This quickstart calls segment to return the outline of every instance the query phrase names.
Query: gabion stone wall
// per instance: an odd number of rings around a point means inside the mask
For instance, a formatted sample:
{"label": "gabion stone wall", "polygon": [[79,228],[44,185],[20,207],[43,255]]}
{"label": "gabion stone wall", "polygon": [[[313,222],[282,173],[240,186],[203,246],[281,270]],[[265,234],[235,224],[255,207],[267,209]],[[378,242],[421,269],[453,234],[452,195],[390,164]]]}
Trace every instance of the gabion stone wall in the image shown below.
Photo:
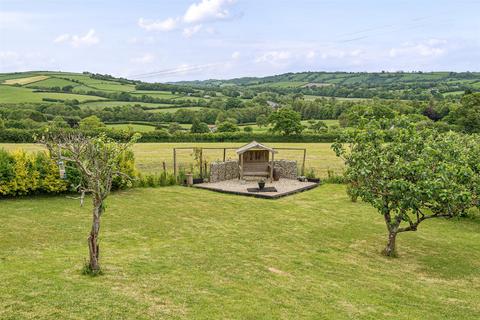
{"label": "gabion stone wall", "polygon": [[[224,162],[212,162],[210,165],[210,182],[215,182],[227,180],[236,179],[239,177],[239,166],[237,160],[232,160]],[[280,178],[291,179],[297,179],[297,162],[288,160],[274,160],[274,167],[280,170]]]}
{"label": "gabion stone wall", "polygon": [[297,163],[296,161],[286,160],[274,160],[274,168],[279,169],[280,169],[280,178],[291,179],[297,179]]}
{"label": "gabion stone wall", "polygon": [[239,177],[239,168],[238,161],[234,160],[223,162],[212,162],[210,165],[210,182],[215,182],[227,180],[235,179]]}

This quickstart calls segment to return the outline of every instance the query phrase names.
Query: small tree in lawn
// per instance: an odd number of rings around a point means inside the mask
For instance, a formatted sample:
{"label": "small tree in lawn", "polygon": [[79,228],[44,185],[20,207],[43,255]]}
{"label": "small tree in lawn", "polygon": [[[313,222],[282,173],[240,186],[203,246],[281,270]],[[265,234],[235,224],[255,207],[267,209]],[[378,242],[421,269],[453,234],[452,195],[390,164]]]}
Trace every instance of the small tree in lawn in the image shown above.
{"label": "small tree in lawn", "polygon": [[369,129],[349,133],[345,138],[350,148],[346,148],[340,143],[336,143],[332,146],[337,155],[343,158],[346,164],[345,177],[349,184],[348,188],[350,196],[360,198],[373,206],[382,214],[387,227],[388,235],[387,245],[383,252],[387,256],[396,256],[396,237],[398,233],[417,230],[420,223],[424,220],[443,217],[450,218],[465,212],[469,208],[479,206],[480,182],[480,137],[451,133],[440,134],[432,130],[416,131],[412,126],[404,129],[400,129],[392,136],[391,141],[386,141],[384,131]]}
{"label": "small tree in lawn", "polygon": [[[139,137],[138,135],[133,136],[127,143],[119,143],[103,135],[96,137],[87,137],[78,132],[63,133],[47,133],[40,141],[46,145],[50,152],[51,156],[60,161],[69,163],[79,170],[80,174],[81,182],[78,188],[82,195],[81,200],[83,204],[84,193],[91,193],[93,205],[92,216],[92,227],[88,238],[89,254],[89,262],[87,268],[88,272],[92,274],[100,273],[99,248],[98,240],[100,227],[100,220],[102,215],[105,210],[105,201],[111,190],[113,180],[118,176],[125,175],[120,170],[120,163],[123,157],[130,147]],[[125,177],[131,179],[134,177]]]}

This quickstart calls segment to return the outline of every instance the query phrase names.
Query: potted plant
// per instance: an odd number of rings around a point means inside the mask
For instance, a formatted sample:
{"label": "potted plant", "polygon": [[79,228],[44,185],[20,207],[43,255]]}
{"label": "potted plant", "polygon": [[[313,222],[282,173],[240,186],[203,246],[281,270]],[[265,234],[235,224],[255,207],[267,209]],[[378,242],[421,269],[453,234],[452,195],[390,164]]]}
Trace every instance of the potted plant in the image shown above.
{"label": "potted plant", "polygon": [[311,167],[307,173],[306,173],[305,177],[308,182],[320,183],[320,179],[318,178],[316,178],[314,170]]}
{"label": "potted plant", "polygon": [[265,186],[265,179],[260,179],[258,183],[259,190],[262,190]]}

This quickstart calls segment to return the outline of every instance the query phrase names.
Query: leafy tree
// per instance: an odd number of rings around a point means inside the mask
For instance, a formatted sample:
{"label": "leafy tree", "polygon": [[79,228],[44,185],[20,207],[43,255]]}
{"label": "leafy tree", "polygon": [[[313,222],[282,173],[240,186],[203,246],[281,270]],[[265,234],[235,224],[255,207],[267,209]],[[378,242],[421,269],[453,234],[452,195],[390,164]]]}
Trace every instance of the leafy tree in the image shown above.
{"label": "leafy tree", "polygon": [[273,123],[272,132],[280,132],[285,135],[297,134],[301,134],[304,128],[301,123],[301,114],[289,108],[284,107],[273,113],[269,117],[269,123]]}
{"label": "leafy tree", "polygon": [[344,137],[349,146],[348,150],[341,143],[336,143],[332,146],[337,155],[343,158],[346,164],[345,177],[348,183],[349,194],[354,199],[358,197],[375,207],[383,216],[388,232],[388,241],[383,253],[388,256],[396,256],[396,238],[398,233],[417,230],[420,223],[428,219],[444,217],[449,218],[462,214],[469,208],[480,205],[480,167],[477,162],[480,157],[480,142],[478,137],[449,132],[442,134],[432,130],[417,131],[412,125],[405,129],[399,129],[387,143],[382,131],[370,129],[353,132]]}
{"label": "leafy tree", "polygon": [[68,123],[64,120],[64,118],[60,116],[57,116],[52,120],[51,125],[52,127],[57,128],[65,128],[69,127]]}
{"label": "leafy tree", "polygon": [[92,115],[81,120],[79,124],[80,129],[85,130],[92,130],[101,128],[105,127],[105,125],[97,116],[93,115]]}
{"label": "leafy tree", "polygon": [[450,119],[455,123],[461,126],[465,132],[470,133],[480,133],[480,93],[473,93],[462,97],[460,106],[457,109],[457,110],[450,115]]}
{"label": "leafy tree", "polygon": [[318,121],[313,123],[310,127],[313,131],[317,133],[323,130],[329,129],[328,128],[327,124],[323,121],[322,120],[318,120]]}
{"label": "leafy tree", "polygon": [[0,130],[3,129],[5,129],[5,122],[1,117],[0,119]]}
{"label": "leafy tree", "polygon": [[203,122],[201,122],[197,119],[194,119],[190,130],[191,133],[206,133],[210,132],[210,130],[207,124]]}
{"label": "leafy tree", "polygon": [[173,134],[181,131],[184,129],[180,126],[181,125],[175,122],[171,123],[170,123],[168,128],[168,132],[171,134]]}
{"label": "leafy tree", "polygon": [[238,98],[230,97],[232,98],[228,98],[225,104],[225,108],[226,110],[238,108],[242,108],[244,106],[242,100]]}
{"label": "leafy tree", "polygon": [[256,121],[257,126],[260,127],[264,127],[268,125],[268,120],[267,116],[266,116],[262,114],[262,115],[257,116]]}
{"label": "leafy tree", "polygon": [[250,126],[245,126],[243,129],[244,132],[249,133],[253,132],[253,128]]}
{"label": "leafy tree", "polygon": [[[88,238],[89,254],[89,262],[85,270],[92,274],[98,274],[100,271],[99,240],[100,221],[101,217],[105,210],[105,201],[110,193],[114,179],[120,175],[124,176],[120,164],[133,143],[140,137],[137,135],[133,136],[131,140],[125,143],[119,143],[103,135],[93,138],[86,137],[79,133],[48,133],[40,141],[46,145],[54,159],[64,161],[75,167],[80,172],[81,180],[79,189],[82,193],[81,201],[83,205],[83,198],[86,193],[91,193],[93,206],[92,215],[92,224],[90,233]],[[134,177],[126,177],[131,180]]]}
{"label": "leafy tree", "polygon": [[239,131],[239,130],[238,126],[234,123],[230,121],[224,121],[218,125],[217,130],[219,132],[234,132]]}

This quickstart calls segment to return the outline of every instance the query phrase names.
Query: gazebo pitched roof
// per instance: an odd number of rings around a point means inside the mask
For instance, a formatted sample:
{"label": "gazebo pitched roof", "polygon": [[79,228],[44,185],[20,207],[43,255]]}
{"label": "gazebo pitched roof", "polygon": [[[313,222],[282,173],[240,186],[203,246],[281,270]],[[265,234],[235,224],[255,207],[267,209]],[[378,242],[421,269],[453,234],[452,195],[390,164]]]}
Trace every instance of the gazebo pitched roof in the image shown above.
{"label": "gazebo pitched roof", "polygon": [[273,153],[274,153],[278,152],[274,150],[274,149],[264,145],[256,141],[253,141],[248,144],[247,144],[236,150],[237,155],[238,154],[242,154],[245,153],[245,152],[253,149],[258,150],[258,149],[263,150],[267,150]]}

